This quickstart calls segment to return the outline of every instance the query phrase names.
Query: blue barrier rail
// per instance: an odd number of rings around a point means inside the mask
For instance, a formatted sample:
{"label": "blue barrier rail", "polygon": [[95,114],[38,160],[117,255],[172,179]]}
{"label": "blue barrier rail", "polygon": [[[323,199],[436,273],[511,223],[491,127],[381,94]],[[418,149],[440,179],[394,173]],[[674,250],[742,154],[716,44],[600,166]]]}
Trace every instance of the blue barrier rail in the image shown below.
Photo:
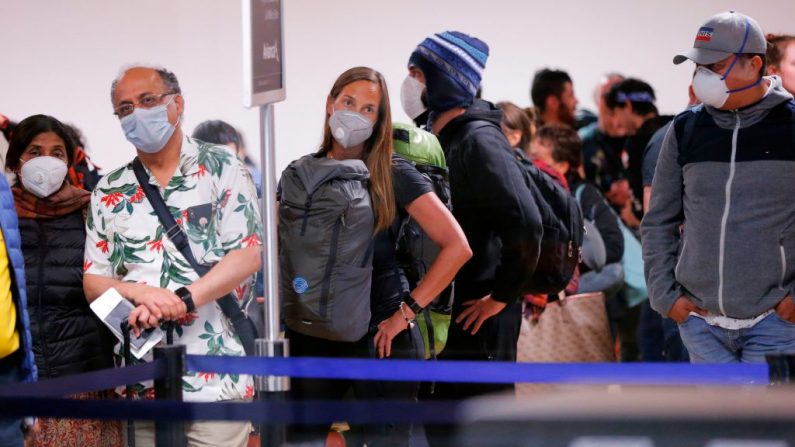
{"label": "blue barrier rail", "polygon": [[[443,423],[456,421],[459,402],[440,401],[423,403],[394,401],[343,402],[332,401],[195,403],[167,401],[83,400],[66,399],[67,395],[115,388],[122,385],[166,377],[165,367],[162,362],[153,362],[124,368],[105,370],[37,382],[0,387],[0,418],[33,415],[45,417],[106,419],[191,420],[251,420],[277,424],[323,423],[340,420],[361,424],[389,421],[400,423]],[[769,385],[769,367],[765,364],[700,365],[661,363],[565,363],[531,363],[305,358],[226,357],[188,355],[187,370],[195,372],[287,376],[301,378],[489,383],[546,383],[585,384],[761,386]]]}
{"label": "blue barrier rail", "polygon": [[186,421],[197,420],[230,420],[264,422],[271,424],[314,424],[344,421],[355,424],[365,424],[389,422],[396,423],[449,423],[457,421],[460,402],[452,401],[426,402],[421,403],[401,401],[369,401],[365,402],[333,401],[270,402],[265,401],[196,403],[159,400],[144,401],[108,400],[79,400],[59,398],[0,397],[0,418],[14,418],[34,415],[40,417],[115,420],[128,420]]}
{"label": "blue barrier rail", "polygon": [[297,378],[349,379],[364,380],[449,382],[470,383],[538,383],[664,385],[753,385],[764,386],[769,384],[769,369],[767,364],[706,364],[660,363],[523,363],[471,361],[375,360],[371,359],[303,358],[273,358],[251,357],[237,358],[188,355],[187,366],[189,371],[235,374],[286,376]]}
{"label": "blue barrier rail", "polygon": [[[230,357],[229,357],[187,355],[187,370],[195,372],[284,376],[300,378],[477,383],[530,383],[662,385],[766,386],[769,382],[769,370],[767,364],[709,364],[641,363],[522,363],[471,361],[375,360],[371,359]],[[164,366],[157,361],[118,369],[111,369],[30,383],[0,387],[0,397],[59,397],[77,393],[110,389],[127,384],[165,377]]]}
{"label": "blue barrier rail", "polygon": [[163,362],[149,362],[122,368],[108,369],[57,378],[42,380],[38,382],[13,384],[0,387],[0,398],[21,396],[28,397],[58,397],[81,393],[113,389],[118,386],[162,378],[167,374]]}

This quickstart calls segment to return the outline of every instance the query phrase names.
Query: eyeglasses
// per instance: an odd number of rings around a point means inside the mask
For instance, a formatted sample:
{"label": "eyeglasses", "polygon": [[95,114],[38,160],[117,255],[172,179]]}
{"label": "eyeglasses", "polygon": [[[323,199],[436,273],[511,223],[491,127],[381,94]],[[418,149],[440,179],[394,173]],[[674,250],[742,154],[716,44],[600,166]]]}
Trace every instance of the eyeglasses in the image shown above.
{"label": "eyeglasses", "polygon": [[150,94],[145,96],[138,102],[125,102],[114,108],[114,114],[121,118],[123,118],[133,113],[136,107],[141,107],[145,109],[149,109],[162,104],[164,97],[177,94],[176,92],[168,92],[160,94]]}

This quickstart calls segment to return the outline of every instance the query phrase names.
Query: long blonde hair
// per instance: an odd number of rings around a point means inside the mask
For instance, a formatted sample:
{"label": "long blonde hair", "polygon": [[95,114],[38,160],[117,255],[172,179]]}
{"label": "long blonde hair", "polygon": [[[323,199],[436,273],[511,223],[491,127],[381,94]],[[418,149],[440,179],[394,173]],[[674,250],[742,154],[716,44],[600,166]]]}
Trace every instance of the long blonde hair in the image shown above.
{"label": "long blonde hair", "polygon": [[[381,98],[376,122],[371,136],[364,144],[363,158],[370,173],[370,184],[369,188],[375,214],[375,231],[379,232],[390,227],[397,214],[393,188],[392,171],[392,158],[393,148],[391,112],[387,86],[383,76],[376,70],[366,67],[354,67],[341,74],[335,82],[327,98],[331,103],[337,98],[345,86],[355,81],[364,80],[372,82],[378,85],[381,93]],[[330,116],[327,109],[325,115],[323,140],[320,152],[325,154],[332,150],[332,135],[328,123]]]}

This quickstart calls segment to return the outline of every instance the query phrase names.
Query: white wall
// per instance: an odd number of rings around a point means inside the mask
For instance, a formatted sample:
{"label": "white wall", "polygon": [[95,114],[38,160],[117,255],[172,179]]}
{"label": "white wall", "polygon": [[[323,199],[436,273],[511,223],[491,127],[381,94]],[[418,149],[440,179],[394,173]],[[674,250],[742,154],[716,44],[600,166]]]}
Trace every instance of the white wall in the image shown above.
{"label": "white wall", "polygon": [[[581,1],[491,0],[414,0],[392,1],[364,0],[285,0],[287,100],[276,105],[276,145],[278,170],[291,160],[316,149],[320,141],[324,100],[336,76],[353,65],[368,65],[381,71],[389,82],[395,119],[407,121],[399,105],[399,92],[409,54],[422,39],[433,32],[454,29],[479,37],[490,45],[491,52],[484,79],[484,96],[491,101],[508,100],[529,106],[529,82],[534,71],[547,65],[568,70],[574,79],[575,89],[583,105],[592,107],[591,91],[603,72],[618,71],[647,80],[657,89],[661,112],[677,113],[686,102],[686,87],[692,70],[687,66],[672,66],[672,55],[690,46],[699,24],[710,15],[733,7],[756,18],[767,32],[795,32],[795,7],[792,0],[672,0],[661,2],[629,0]],[[102,168],[110,169],[129,160],[135,151],[125,140],[109,103],[109,85],[123,65],[140,62],[165,65],[179,76],[187,106],[184,124],[189,133],[203,119],[223,119],[241,128],[258,159],[258,111],[242,108],[240,2],[235,0],[146,0],[124,1],[92,0],[0,0],[0,112],[18,120],[35,113],[51,114],[84,130],[91,156]]]}

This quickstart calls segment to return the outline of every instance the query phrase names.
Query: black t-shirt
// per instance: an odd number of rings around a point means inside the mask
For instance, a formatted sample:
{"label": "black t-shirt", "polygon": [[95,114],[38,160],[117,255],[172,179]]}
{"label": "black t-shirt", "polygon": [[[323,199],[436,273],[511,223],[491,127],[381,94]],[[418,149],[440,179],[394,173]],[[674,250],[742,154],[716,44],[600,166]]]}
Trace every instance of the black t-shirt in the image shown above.
{"label": "black t-shirt", "polygon": [[419,172],[409,161],[398,155],[394,155],[392,168],[393,182],[397,211],[397,216],[389,228],[376,234],[374,240],[373,263],[373,277],[371,293],[371,300],[372,324],[375,325],[392,315],[397,309],[404,294],[409,292],[407,282],[396,258],[395,247],[401,223],[407,215],[406,207],[422,195],[434,191],[430,181]]}
{"label": "black t-shirt", "polygon": [[644,152],[642,163],[642,176],[643,186],[651,186],[656,168],[657,163],[662,147],[665,135],[674,121],[669,121],[666,125],[659,129],[652,137]]}

